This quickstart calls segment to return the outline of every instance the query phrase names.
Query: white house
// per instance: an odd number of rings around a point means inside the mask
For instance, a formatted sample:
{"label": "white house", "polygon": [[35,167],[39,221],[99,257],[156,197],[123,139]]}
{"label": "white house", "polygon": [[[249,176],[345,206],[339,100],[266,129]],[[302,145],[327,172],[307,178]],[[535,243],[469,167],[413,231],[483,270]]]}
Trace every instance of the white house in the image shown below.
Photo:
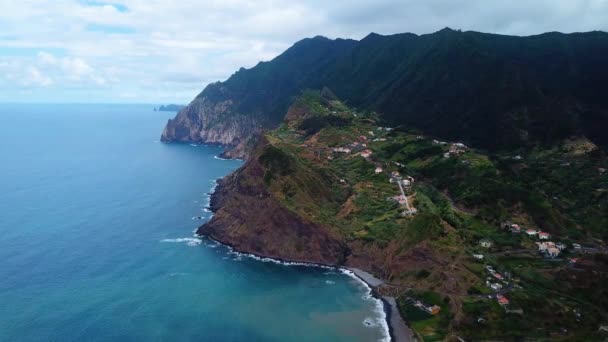
{"label": "white house", "polygon": [[491,283],[490,286],[494,291],[498,291],[502,289],[502,284],[498,283]]}
{"label": "white house", "polygon": [[539,232],[538,235],[539,239],[548,239],[550,238],[550,234],[546,232]]}
{"label": "white house", "polygon": [[483,260],[484,258],[483,254],[473,254],[473,258],[474,258],[478,260]]}
{"label": "white house", "polygon": [[375,168],[375,173],[378,174],[383,172],[383,171],[382,167],[379,166]]}
{"label": "white house", "polygon": [[487,248],[491,247],[493,244],[491,240],[487,239],[481,239],[483,240],[479,240],[481,241],[479,242],[482,247]]}

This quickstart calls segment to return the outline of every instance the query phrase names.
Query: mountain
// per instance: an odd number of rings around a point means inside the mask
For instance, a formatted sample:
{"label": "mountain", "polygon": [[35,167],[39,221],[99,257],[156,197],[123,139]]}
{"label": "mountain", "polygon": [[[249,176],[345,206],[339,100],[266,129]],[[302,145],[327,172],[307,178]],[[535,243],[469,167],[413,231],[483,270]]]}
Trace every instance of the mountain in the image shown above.
{"label": "mountain", "polygon": [[[608,230],[608,157],[586,138],[567,139],[547,149],[537,148],[524,154],[490,153],[455,142],[441,141],[427,137],[412,129],[381,127],[378,114],[359,112],[347,106],[326,90],[320,91],[307,90],[295,100],[285,115],[285,121],[276,129],[263,132],[242,167],[219,181],[210,203],[214,216],[196,231],[242,252],[289,261],[316,263],[362,269],[386,281],[373,289],[377,294],[396,298],[402,316],[423,341],[549,341],[598,341],[604,339],[598,328],[608,323]],[[436,308],[421,310],[419,301]]]}
{"label": "mountain", "polygon": [[608,34],[604,32],[563,34],[555,32],[525,37],[456,31],[447,28],[432,34],[418,35],[409,33],[386,36],[372,33],[360,41],[317,37],[302,40],[271,61],[261,63],[250,69],[241,69],[225,81],[210,84],[185,108],[169,121],[161,137],[163,141],[187,141],[235,146],[244,144],[249,138],[267,128],[274,128],[280,123],[294,97],[306,88],[317,89],[327,87],[348,104],[360,110],[378,112],[385,123],[392,125],[405,125],[445,139],[459,140],[490,151],[519,149],[551,144],[571,136],[583,136],[605,149],[608,145],[608,136],[602,132],[608,125],[608,98],[602,93],[608,82]]}

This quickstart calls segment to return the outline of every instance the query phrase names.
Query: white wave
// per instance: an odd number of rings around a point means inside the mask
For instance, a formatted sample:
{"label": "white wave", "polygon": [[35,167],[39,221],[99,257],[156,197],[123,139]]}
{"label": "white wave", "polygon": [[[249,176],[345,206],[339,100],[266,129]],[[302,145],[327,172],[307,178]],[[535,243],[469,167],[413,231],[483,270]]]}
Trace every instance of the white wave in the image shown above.
{"label": "white wave", "polygon": [[228,161],[231,159],[223,158],[218,156],[214,156],[213,158],[219,160]]}
{"label": "white wave", "polygon": [[197,147],[200,145],[194,144],[190,144],[190,146]]}
{"label": "white wave", "polygon": [[378,326],[382,328],[383,333],[383,337],[381,341],[389,342],[391,340],[390,335],[388,323],[388,318],[386,314],[382,300],[373,296],[372,288],[364,281],[360,278],[353,272],[346,269],[340,268],[340,272],[358,281],[365,289],[366,287],[367,292],[362,298],[365,300],[372,301],[374,306],[373,312],[376,313],[376,318],[372,322],[374,326]]}
{"label": "white wave", "polygon": [[191,237],[189,238],[183,238],[167,239],[163,239],[159,241],[161,242],[174,243],[185,243],[189,246],[195,246],[201,244],[202,242],[200,238]]}
{"label": "white wave", "polygon": [[174,272],[169,274],[170,277],[183,276],[189,275],[189,273],[181,272]]}
{"label": "white wave", "polygon": [[329,285],[331,285],[335,284],[335,281],[330,280],[326,280],[325,283]]}

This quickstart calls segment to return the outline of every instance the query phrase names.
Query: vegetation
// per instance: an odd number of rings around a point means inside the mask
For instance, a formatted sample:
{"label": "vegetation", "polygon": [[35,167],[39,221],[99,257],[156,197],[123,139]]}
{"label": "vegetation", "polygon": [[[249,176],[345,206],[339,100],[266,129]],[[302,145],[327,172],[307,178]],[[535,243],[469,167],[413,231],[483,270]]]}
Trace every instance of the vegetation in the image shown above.
{"label": "vegetation", "polygon": [[[608,220],[608,202],[605,192],[608,176],[600,170],[608,165],[606,155],[588,140],[582,137],[517,154],[496,152],[490,153],[466,147],[455,148],[452,142],[441,142],[404,128],[388,129],[380,126],[381,119],[375,114],[358,112],[346,106],[327,91],[307,91],[295,104],[301,112],[276,129],[265,134],[269,143],[258,157],[265,170],[264,179],[270,192],[292,211],[312,222],[325,226],[354,246],[361,246],[370,260],[383,269],[384,275],[399,292],[398,302],[400,309],[415,331],[427,341],[442,340],[455,335],[475,340],[493,339],[512,340],[527,338],[538,339],[599,340],[598,326],[608,321],[605,313],[608,308],[608,258],[601,255],[607,251],[602,241],[608,236],[604,228]],[[551,259],[538,254],[537,237],[503,228],[504,222],[514,222],[526,229],[547,231],[553,235],[552,240],[569,246],[558,258]],[[400,194],[399,186],[389,180],[395,172],[415,178],[414,185],[406,189],[409,205],[417,210],[414,214],[404,214],[405,205],[396,201]],[[412,298],[442,307],[440,314],[431,316],[411,305]],[[500,306],[489,283],[501,283],[502,293],[511,301],[508,305]],[[578,255],[571,247],[574,242],[590,247],[591,256]],[[492,241],[491,247],[482,247],[479,243],[483,238]],[[495,280],[488,268],[503,276],[502,280]],[[580,258],[575,265],[570,260],[571,256]],[[361,156],[363,151],[372,152],[370,157]],[[472,255],[482,255],[484,259],[474,259]]]}

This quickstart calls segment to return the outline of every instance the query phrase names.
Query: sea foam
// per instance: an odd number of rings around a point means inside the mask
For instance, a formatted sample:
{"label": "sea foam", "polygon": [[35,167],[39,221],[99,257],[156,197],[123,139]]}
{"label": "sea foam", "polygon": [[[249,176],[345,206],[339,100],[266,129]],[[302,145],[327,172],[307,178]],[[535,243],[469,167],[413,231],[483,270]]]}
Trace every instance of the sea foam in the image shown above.
{"label": "sea foam", "polygon": [[167,239],[163,239],[159,241],[161,242],[174,243],[185,243],[189,246],[193,246],[200,245],[202,242],[200,238],[192,237],[188,237],[190,238],[183,238]]}

